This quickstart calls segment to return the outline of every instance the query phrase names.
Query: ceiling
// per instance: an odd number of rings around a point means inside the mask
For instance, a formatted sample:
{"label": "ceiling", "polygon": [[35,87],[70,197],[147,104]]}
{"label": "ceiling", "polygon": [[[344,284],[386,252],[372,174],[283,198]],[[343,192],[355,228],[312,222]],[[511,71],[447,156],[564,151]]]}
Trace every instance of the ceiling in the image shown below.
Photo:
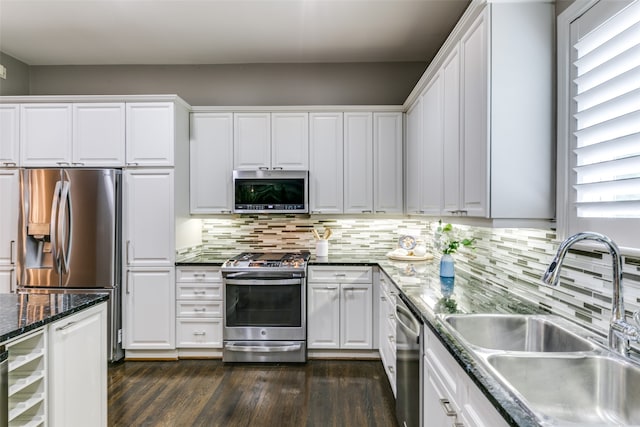
{"label": "ceiling", "polygon": [[315,63],[429,61],[435,54],[471,0],[0,0],[0,51],[32,66],[47,65],[164,64]]}

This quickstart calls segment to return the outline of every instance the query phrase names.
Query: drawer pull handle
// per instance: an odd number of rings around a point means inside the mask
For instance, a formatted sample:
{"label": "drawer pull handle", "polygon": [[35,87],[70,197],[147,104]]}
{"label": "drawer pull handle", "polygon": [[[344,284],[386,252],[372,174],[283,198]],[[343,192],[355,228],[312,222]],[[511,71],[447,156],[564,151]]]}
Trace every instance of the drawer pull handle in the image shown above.
{"label": "drawer pull handle", "polygon": [[69,328],[77,323],[78,322],[72,321],[61,327],[57,327],[56,330],[57,331],[62,331]]}
{"label": "drawer pull handle", "polygon": [[394,367],[392,365],[388,365],[388,369],[391,374],[394,374],[395,372]]}
{"label": "drawer pull handle", "polygon": [[337,273],[336,272],[335,277],[346,277],[346,274],[344,273]]}
{"label": "drawer pull handle", "polygon": [[446,416],[450,417],[457,416],[456,412],[451,405],[450,401],[449,400],[445,398],[441,398],[440,401],[441,404],[444,409],[445,413]]}
{"label": "drawer pull handle", "polygon": [[335,286],[327,286],[326,289],[329,290],[335,290],[338,288]]}
{"label": "drawer pull handle", "polygon": [[204,278],[206,277],[206,273],[194,273],[193,276],[197,278]]}
{"label": "drawer pull handle", "polygon": [[206,312],[206,308],[202,307],[204,308],[194,308],[194,312]]}
{"label": "drawer pull handle", "polygon": [[192,292],[196,295],[205,295],[206,293],[207,292],[203,290],[201,291],[195,290]]}
{"label": "drawer pull handle", "polygon": [[194,332],[193,335],[196,336],[204,336],[207,334],[203,331],[199,331],[201,332]]}

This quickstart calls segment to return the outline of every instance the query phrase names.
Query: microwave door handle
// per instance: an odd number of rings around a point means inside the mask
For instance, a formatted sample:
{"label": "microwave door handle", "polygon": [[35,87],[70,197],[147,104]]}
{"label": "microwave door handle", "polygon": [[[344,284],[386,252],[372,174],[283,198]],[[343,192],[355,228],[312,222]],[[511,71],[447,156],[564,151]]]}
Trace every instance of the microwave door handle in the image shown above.
{"label": "microwave door handle", "polygon": [[73,228],[71,203],[70,188],[70,182],[64,181],[62,188],[61,203],[60,212],[58,218],[58,228],[60,243],[60,249],[62,261],[62,268],[65,273],[69,272],[70,257],[71,253],[72,232]]}
{"label": "microwave door handle", "polygon": [[54,263],[57,271],[60,272],[57,239],[58,239],[57,233],[58,229],[58,210],[60,202],[60,198],[62,187],[62,181],[57,181],[55,185],[53,197],[52,202],[50,222],[50,235],[51,251]]}

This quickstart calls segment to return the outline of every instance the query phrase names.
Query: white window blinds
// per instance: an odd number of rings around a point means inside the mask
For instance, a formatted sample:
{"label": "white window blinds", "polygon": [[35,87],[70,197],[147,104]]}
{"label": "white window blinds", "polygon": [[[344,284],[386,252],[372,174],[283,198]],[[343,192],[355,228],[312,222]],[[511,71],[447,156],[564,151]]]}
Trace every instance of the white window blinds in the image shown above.
{"label": "white window blinds", "polygon": [[[574,87],[574,139],[571,145],[574,156],[570,161],[573,172],[571,185],[575,191],[573,199],[575,217],[580,218],[640,218],[640,1],[634,1],[629,6],[600,22],[589,22],[588,32],[577,24],[572,30]],[[590,226],[598,222],[587,221]]]}

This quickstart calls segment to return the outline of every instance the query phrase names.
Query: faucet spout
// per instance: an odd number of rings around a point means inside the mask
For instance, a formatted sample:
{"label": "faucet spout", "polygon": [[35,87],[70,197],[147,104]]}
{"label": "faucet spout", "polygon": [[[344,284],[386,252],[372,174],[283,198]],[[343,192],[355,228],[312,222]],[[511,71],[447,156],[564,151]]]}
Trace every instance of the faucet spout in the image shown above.
{"label": "faucet spout", "polygon": [[559,272],[565,257],[570,247],[576,243],[583,240],[590,240],[600,242],[606,247],[612,258],[612,271],[613,275],[612,279],[613,291],[612,312],[609,330],[609,345],[610,349],[628,357],[630,350],[630,339],[637,342],[640,341],[640,332],[637,328],[629,324],[626,320],[623,296],[622,273],[622,259],[618,246],[608,237],[602,234],[593,232],[581,232],[570,237],[561,243],[556,254],[541,278],[546,285],[555,286],[559,283]]}

